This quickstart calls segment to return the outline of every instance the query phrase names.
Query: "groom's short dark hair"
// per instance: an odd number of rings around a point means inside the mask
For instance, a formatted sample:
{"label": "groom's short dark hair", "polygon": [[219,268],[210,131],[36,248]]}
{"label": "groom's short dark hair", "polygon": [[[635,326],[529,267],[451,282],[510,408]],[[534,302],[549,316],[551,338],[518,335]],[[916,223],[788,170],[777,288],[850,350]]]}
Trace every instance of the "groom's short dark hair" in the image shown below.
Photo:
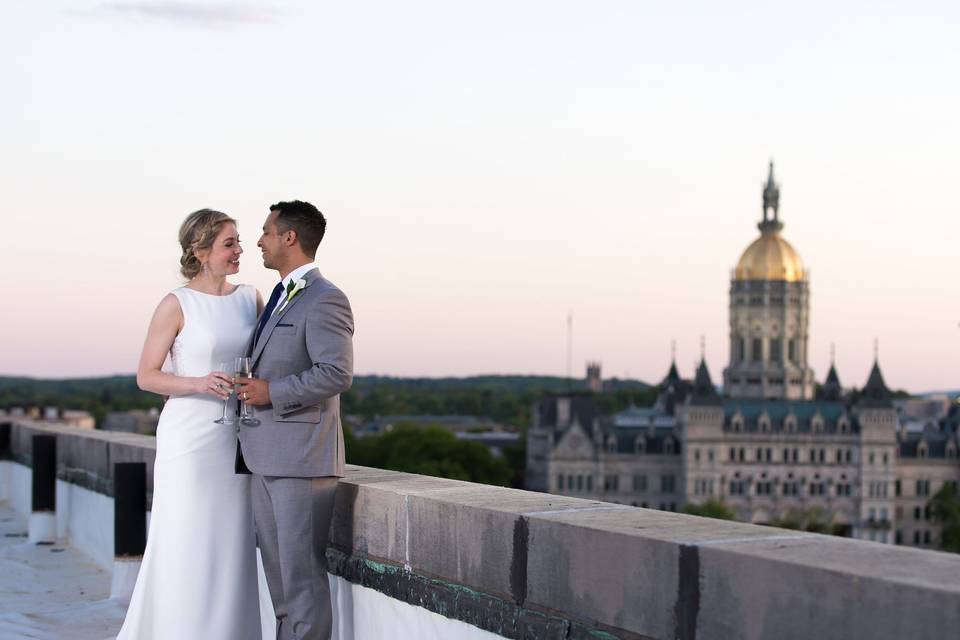
{"label": "groom's short dark hair", "polygon": [[305,254],[311,257],[315,257],[317,249],[325,233],[326,221],[322,213],[313,205],[304,201],[295,200],[288,202],[280,202],[271,206],[269,210],[278,212],[275,222],[280,233],[290,230],[295,231],[301,248]]}

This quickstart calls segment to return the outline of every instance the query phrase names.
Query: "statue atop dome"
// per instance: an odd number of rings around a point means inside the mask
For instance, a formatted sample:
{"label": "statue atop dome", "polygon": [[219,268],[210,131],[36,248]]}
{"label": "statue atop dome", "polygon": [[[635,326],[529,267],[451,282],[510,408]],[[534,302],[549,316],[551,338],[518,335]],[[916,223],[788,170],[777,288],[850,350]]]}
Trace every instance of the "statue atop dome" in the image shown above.
{"label": "statue atop dome", "polygon": [[[771,231],[779,231],[783,226],[778,217],[779,205],[779,197],[780,193],[779,186],[774,179],[774,164],[772,159],[769,164],[769,171],[768,178],[763,190],[763,219],[757,226],[762,232]],[[768,216],[768,211],[772,209],[772,216]]]}

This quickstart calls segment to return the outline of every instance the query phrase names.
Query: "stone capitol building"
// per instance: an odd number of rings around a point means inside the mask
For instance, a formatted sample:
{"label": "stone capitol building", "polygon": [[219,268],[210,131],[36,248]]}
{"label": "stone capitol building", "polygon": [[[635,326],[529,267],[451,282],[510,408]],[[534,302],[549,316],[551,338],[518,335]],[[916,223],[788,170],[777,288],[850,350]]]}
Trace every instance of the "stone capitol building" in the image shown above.
{"label": "stone capitol building", "polygon": [[[671,511],[712,499],[722,501],[740,520],[757,523],[803,523],[814,517],[827,532],[885,543],[937,548],[940,528],[930,518],[927,502],[944,484],[960,482],[959,448],[960,404],[944,399],[934,411],[919,412],[892,397],[876,360],[861,390],[845,394],[833,364],[818,390],[808,359],[810,277],[794,247],[780,234],[779,191],[771,165],[762,196],[763,212],[758,238],[745,249],[731,275],[729,310],[729,362],[723,373],[723,395],[719,394],[704,359],[691,380],[681,378],[674,361],[659,388],[659,396],[653,408],[631,408],[610,416],[599,415],[593,398],[587,393],[549,398],[535,408],[527,444],[527,489]],[[597,389],[600,365],[591,362],[591,388]]]}

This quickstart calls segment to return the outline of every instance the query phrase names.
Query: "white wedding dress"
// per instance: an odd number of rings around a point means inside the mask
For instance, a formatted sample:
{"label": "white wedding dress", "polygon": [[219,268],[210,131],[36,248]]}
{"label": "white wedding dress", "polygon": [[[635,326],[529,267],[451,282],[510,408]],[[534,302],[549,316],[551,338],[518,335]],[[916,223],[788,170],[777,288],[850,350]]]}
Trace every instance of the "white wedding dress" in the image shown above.
{"label": "white wedding dress", "polygon": [[[158,424],[152,512],[144,558],[118,640],[262,640],[256,548],[248,475],[235,475],[236,426],[213,423],[221,414],[223,402],[210,395],[197,394],[171,397],[164,406]],[[257,319],[256,289],[242,284],[233,293],[219,297],[184,288],[175,290],[185,322],[170,351],[174,374],[182,376],[205,376],[221,363],[244,354]]]}

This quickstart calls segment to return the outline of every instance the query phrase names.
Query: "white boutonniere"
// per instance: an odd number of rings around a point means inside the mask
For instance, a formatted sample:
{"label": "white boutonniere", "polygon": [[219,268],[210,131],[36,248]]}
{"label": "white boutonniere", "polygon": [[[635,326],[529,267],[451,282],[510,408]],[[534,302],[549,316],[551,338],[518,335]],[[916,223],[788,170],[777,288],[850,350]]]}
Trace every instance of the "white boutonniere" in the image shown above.
{"label": "white boutonniere", "polygon": [[287,294],[285,300],[276,313],[280,313],[306,286],[306,281],[302,278],[292,282],[288,286]]}

